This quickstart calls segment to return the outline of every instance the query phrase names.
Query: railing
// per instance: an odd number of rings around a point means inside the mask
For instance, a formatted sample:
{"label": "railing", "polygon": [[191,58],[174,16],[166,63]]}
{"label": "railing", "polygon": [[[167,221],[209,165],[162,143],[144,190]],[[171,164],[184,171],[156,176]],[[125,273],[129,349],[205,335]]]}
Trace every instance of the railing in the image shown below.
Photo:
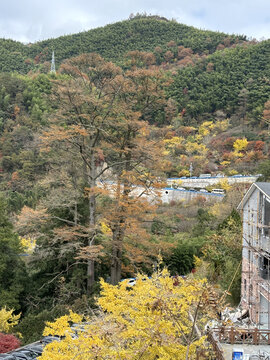
{"label": "railing", "polygon": [[[270,330],[264,330],[255,328],[251,329],[242,329],[231,327],[222,327],[218,328],[212,328],[208,333],[207,339],[211,345],[215,354],[215,360],[225,360],[224,354],[220,343],[237,344],[262,345],[270,345]],[[209,359],[209,354],[207,358],[207,351],[202,349],[197,351],[197,360],[202,359]]]}
{"label": "railing", "polygon": [[249,329],[229,327],[221,327],[217,328],[210,329],[212,333],[217,340],[222,343],[237,344],[241,343],[242,344],[265,345],[270,345],[270,330],[258,329],[257,328]]}
{"label": "railing", "polygon": [[223,353],[223,351],[219,342],[216,338],[214,333],[211,330],[208,334],[208,340],[212,346],[215,353],[216,357],[217,360],[225,360]]}
{"label": "railing", "polygon": [[200,349],[202,348],[198,348],[196,352],[196,360],[225,360],[222,348],[220,344],[211,331],[207,331],[207,339],[210,345],[206,348]]}

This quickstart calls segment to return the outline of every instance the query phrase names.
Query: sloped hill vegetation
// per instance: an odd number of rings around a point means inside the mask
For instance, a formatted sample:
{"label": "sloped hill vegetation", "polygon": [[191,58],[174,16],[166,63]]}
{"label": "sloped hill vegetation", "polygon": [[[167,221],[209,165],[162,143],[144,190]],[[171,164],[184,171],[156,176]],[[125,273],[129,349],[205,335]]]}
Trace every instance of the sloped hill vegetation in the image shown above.
{"label": "sloped hill vegetation", "polygon": [[[232,296],[228,300],[235,304],[239,302],[240,272],[235,273],[241,258],[240,219],[236,219],[232,211],[246,190],[245,184],[232,186],[221,175],[261,173],[269,180],[270,68],[270,40],[262,42],[246,41],[246,37],[201,30],[158,17],[135,16],[128,20],[78,34],[70,35],[26,45],[10,40],[0,40],[0,190],[0,212],[4,220],[3,255],[7,250],[14,254],[16,267],[11,269],[9,257],[4,256],[0,265],[10,267],[9,283],[3,282],[0,307],[8,306],[22,312],[22,320],[18,328],[26,342],[38,339],[41,335],[45,321],[66,313],[68,308],[87,313],[94,302],[94,297],[99,291],[97,279],[101,277],[110,281],[117,270],[117,279],[134,277],[138,271],[150,275],[161,253],[172,274],[185,275],[197,269],[198,276],[206,276],[211,282],[219,285],[221,292],[227,290],[232,278],[236,279],[231,290]],[[144,188],[143,194],[165,185],[160,182],[168,177],[191,176],[205,173],[220,174],[220,182],[217,186],[226,190],[226,197],[220,203],[209,203],[204,193],[188,203],[174,202],[151,207],[143,197],[130,196],[130,189]],[[55,50],[57,73],[50,73],[51,50]],[[117,182],[115,198],[106,185]]]}
{"label": "sloped hill vegetation", "polygon": [[18,41],[14,41],[9,39],[0,39],[0,72],[10,72],[15,71],[21,73],[27,73],[30,69],[30,64],[25,61],[27,57],[27,47]]}
{"label": "sloped hill vegetation", "polygon": [[143,17],[136,18],[135,18],[72,35],[62,36],[55,39],[50,39],[32,44],[25,45],[11,40],[0,40],[0,55],[1,53],[0,71],[16,71],[25,73],[39,64],[50,60],[52,51],[56,51],[56,60],[58,65],[65,59],[78,55],[82,53],[96,52],[106,59],[120,63],[125,53],[132,50],[149,51],[153,51],[157,46],[162,47],[166,47],[169,42],[172,41],[187,48],[191,48],[195,53],[213,53],[219,44],[233,43],[245,40],[245,36],[240,36],[228,35],[224,33],[197,29],[193,27],[177,23],[176,21],[169,21],[162,18]]}
{"label": "sloped hill vegetation", "polygon": [[270,87],[269,75],[270,73],[270,40],[261,43],[241,46],[231,49],[226,49],[218,51],[202,60],[194,66],[190,66],[180,69],[174,77],[174,81],[168,92],[169,96],[176,100],[179,110],[184,110],[187,118],[194,118],[205,114],[213,113],[218,110],[222,110],[231,117],[242,104],[240,111],[252,113],[256,120],[262,112],[263,104],[269,99]]}

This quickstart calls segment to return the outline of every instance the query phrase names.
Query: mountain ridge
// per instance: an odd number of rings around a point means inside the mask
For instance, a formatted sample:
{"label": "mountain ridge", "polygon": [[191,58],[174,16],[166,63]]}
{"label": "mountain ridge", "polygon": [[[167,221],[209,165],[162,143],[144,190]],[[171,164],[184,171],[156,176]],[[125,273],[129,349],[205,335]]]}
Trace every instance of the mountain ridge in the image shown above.
{"label": "mountain ridge", "polygon": [[[26,73],[41,63],[50,60],[53,49],[56,54],[56,61],[58,66],[63,60],[83,53],[92,52],[97,52],[107,60],[119,62],[126,52],[134,50],[147,51],[152,51],[159,46],[166,46],[170,41],[174,41],[178,46],[183,46],[191,49],[197,53],[213,53],[218,45],[228,39],[233,43],[246,40],[246,36],[242,35],[233,35],[207,30],[201,30],[194,27],[178,23],[172,20],[157,19],[149,17],[135,18],[118,22],[93,29],[87,31],[45,40],[25,45],[17,41],[8,39],[0,39],[0,71],[17,71],[22,73]],[[9,56],[15,51],[17,58],[10,61]],[[12,51],[8,50],[12,47]]]}

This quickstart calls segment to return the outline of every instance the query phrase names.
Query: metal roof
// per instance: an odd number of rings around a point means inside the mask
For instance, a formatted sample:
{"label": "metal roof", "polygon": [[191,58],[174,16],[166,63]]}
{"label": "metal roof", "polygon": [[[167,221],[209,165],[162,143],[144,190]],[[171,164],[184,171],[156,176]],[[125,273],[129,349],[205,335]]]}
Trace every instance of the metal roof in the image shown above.
{"label": "metal roof", "polygon": [[238,209],[244,208],[243,207],[244,205],[256,188],[260,191],[270,199],[270,183],[268,182],[256,182],[252,184],[243,198],[237,208]]}
{"label": "metal roof", "polygon": [[269,197],[270,197],[270,183],[268,182],[256,182],[255,184],[263,193]]}

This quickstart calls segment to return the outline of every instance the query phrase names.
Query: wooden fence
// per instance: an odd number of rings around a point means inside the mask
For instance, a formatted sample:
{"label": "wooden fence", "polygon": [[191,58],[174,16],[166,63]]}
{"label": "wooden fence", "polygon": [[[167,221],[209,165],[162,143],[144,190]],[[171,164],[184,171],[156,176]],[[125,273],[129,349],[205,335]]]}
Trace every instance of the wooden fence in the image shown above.
{"label": "wooden fence", "polygon": [[209,331],[207,335],[207,339],[211,346],[211,348],[207,349],[199,349],[196,354],[196,360],[225,360],[222,348],[218,340],[216,339],[214,334],[210,331]]}
{"label": "wooden fence", "polygon": [[[213,328],[209,330],[207,338],[213,349],[215,356],[214,358],[217,360],[225,360],[221,344],[219,343],[236,344],[263,345],[270,345],[270,330],[266,330],[255,328],[250,329],[246,328],[222,327],[217,328]],[[204,350],[198,350],[197,355],[197,360],[208,359],[210,358],[205,354],[208,353]]]}
{"label": "wooden fence", "polygon": [[210,330],[217,340],[222,343],[237,344],[242,344],[263,345],[270,345],[270,330],[266,330],[255,328],[250,329],[246,328],[222,327],[218,328],[214,328]]}

